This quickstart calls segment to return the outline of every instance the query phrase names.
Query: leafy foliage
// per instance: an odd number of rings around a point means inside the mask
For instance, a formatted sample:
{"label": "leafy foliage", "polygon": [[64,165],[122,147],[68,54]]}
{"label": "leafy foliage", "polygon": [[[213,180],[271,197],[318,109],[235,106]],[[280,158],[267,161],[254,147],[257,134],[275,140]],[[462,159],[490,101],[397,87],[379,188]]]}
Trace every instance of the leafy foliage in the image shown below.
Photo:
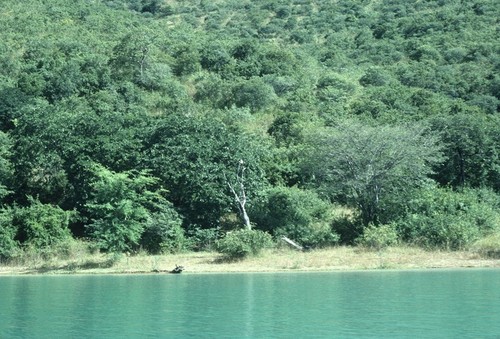
{"label": "leafy foliage", "polygon": [[68,227],[70,219],[72,213],[65,211],[58,207],[48,204],[43,204],[34,198],[29,198],[30,205],[26,207],[15,207],[12,211],[12,223],[17,232],[15,239],[21,244],[26,247],[32,247],[37,249],[49,247],[57,244],[69,239],[71,235]]}
{"label": "leafy foliage", "polygon": [[15,240],[17,232],[17,228],[13,224],[13,213],[11,209],[5,209],[0,211],[0,259],[10,259],[16,256],[20,249],[19,246],[19,242]]}
{"label": "leafy foliage", "polygon": [[500,215],[498,211],[499,203],[498,196],[487,191],[464,190],[463,192],[455,192],[449,189],[422,188],[421,192],[408,202],[408,211],[406,216],[398,222],[398,231],[403,239],[409,242],[424,246],[444,248],[453,250],[466,248],[480,237],[499,229],[500,225]]}
{"label": "leafy foliage", "polygon": [[376,250],[380,250],[389,246],[397,244],[399,236],[394,223],[388,225],[382,225],[376,226],[374,225],[370,225],[364,229],[363,235],[357,239],[357,243],[362,246]]}
{"label": "leafy foliage", "polygon": [[249,107],[253,111],[257,111],[265,109],[271,105],[275,99],[276,96],[272,87],[264,82],[259,78],[254,78],[247,81],[242,82],[233,88],[233,96],[234,104],[238,107]]}
{"label": "leafy foliage", "polygon": [[197,227],[198,228],[188,230],[188,234],[191,245],[191,249],[198,251],[211,251],[216,250],[217,241],[221,238],[223,234],[220,228],[211,228],[205,229]]}
{"label": "leafy foliage", "polygon": [[365,225],[371,222],[389,221],[390,216],[384,215],[384,209],[390,208],[391,200],[396,199],[405,199],[410,189],[422,185],[425,181],[428,174],[432,172],[432,166],[437,164],[441,161],[439,141],[435,136],[430,136],[422,127],[398,126],[371,126],[363,125],[357,122],[345,121],[334,127],[323,130],[321,134],[310,135],[311,150],[303,165],[305,171],[309,172],[313,177],[313,182],[334,199],[339,199],[352,207],[359,209]]}
{"label": "leafy foliage", "polygon": [[177,229],[180,220],[176,213],[162,195],[162,190],[153,190],[157,180],[146,172],[130,172],[116,173],[96,164],[93,168],[95,180],[92,184],[92,198],[86,205],[91,222],[88,226],[88,232],[91,237],[100,243],[102,250],[117,252],[131,251],[137,249],[147,223],[149,233],[145,235],[146,246],[153,252],[170,240],[169,231]]}
{"label": "leafy foliage", "polygon": [[221,217],[232,211],[234,198],[228,187],[224,177],[232,180],[235,173],[235,167],[241,159],[246,162],[245,184],[250,196],[267,184],[263,174],[263,166],[266,156],[266,150],[255,142],[248,134],[237,128],[229,128],[224,123],[212,118],[187,118],[180,115],[170,115],[159,120],[151,132],[147,142],[146,165],[170,190],[168,197],[185,217],[188,224],[197,225],[207,228],[216,226]]}
{"label": "leafy foliage", "polygon": [[217,242],[217,250],[230,259],[241,259],[251,255],[258,255],[263,249],[271,247],[273,243],[272,238],[268,233],[258,230],[252,230],[243,229],[239,230],[233,231],[227,233],[224,238],[223,238]]}
{"label": "leafy foliage", "polygon": [[[424,209],[407,207],[420,199],[422,184],[436,180],[435,195],[441,196],[443,187],[478,195],[484,187],[500,194],[499,127],[500,80],[498,69],[498,4],[494,0],[462,1],[349,0],[243,1],[78,0],[22,1],[4,0],[0,25],[0,201],[5,211],[20,212],[38,208],[56,216],[61,211],[77,211],[68,225],[75,238],[90,234],[106,242],[107,250],[126,251],[142,246],[152,252],[181,250],[187,246],[186,234],[191,235],[197,249],[212,245],[227,218],[236,212],[224,176],[232,182],[236,163],[245,161],[249,210],[263,209],[262,220],[277,217],[267,201],[281,194],[286,207],[279,226],[259,221],[275,234],[290,234],[308,243],[329,244],[332,226],[345,242],[352,243],[370,223],[380,227],[412,216],[421,221],[409,222],[417,231],[434,222]],[[350,212],[350,218],[332,218],[317,211],[331,209],[330,202]],[[468,210],[461,219],[463,232],[475,227]],[[318,202],[318,208],[298,201],[298,196]],[[456,218],[442,211],[443,226]],[[97,174],[94,163],[100,164],[109,172]],[[0,231],[11,240],[12,228]],[[310,189],[329,202],[320,202]],[[450,238],[450,247],[463,246]],[[406,241],[414,241],[405,227]],[[117,201],[110,198],[117,191]],[[435,236],[425,232],[418,236]]]}
{"label": "leafy foliage", "polygon": [[498,190],[500,181],[500,140],[499,136],[500,126],[500,119],[496,116],[490,116],[479,114],[462,113],[449,117],[438,116],[433,119],[434,129],[443,133],[443,141],[448,145],[446,149],[447,161],[440,166],[436,175],[437,180],[444,184],[462,187],[491,187]]}
{"label": "leafy foliage", "polygon": [[7,134],[0,132],[0,202],[9,192],[9,187],[7,187],[11,184],[12,176],[12,165],[10,160],[11,154],[10,148],[11,144],[10,140]]}
{"label": "leafy foliage", "polygon": [[296,188],[276,187],[266,191],[258,206],[254,209],[252,219],[257,223],[257,227],[261,229],[272,233],[275,237],[286,236],[303,245],[309,247],[318,247],[336,244],[339,239],[338,235],[331,229],[332,218],[329,204],[320,199],[314,192],[303,190]]}
{"label": "leafy foliage", "polygon": [[165,208],[160,212],[152,213],[146,222],[144,231],[141,237],[140,243],[148,252],[153,254],[164,253],[176,253],[187,249],[189,242],[184,233],[184,229],[181,227],[182,221],[173,208]]}
{"label": "leafy foliage", "polygon": [[500,233],[496,232],[488,235],[485,237],[477,241],[471,246],[473,251],[480,254],[482,256],[487,258],[491,258],[500,259]]}

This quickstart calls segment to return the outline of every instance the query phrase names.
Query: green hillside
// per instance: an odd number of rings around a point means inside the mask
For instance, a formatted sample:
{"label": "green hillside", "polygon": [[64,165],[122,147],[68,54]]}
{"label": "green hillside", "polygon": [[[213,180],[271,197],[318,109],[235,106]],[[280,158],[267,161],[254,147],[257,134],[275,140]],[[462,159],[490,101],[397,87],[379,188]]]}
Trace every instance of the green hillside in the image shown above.
{"label": "green hillside", "polygon": [[[0,10],[0,259],[15,258],[27,250],[50,251],[75,239],[87,239],[98,249],[113,252],[133,252],[143,249],[151,253],[209,249],[218,241],[220,250],[239,242],[265,244],[284,236],[312,249],[344,243],[378,247],[398,242],[433,248],[466,249],[476,241],[500,233],[500,4],[493,0],[462,1],[398,0],[129,0],[36,0],[18,1],[4,0]],[[253,229],[229,233],[240,228]]]}

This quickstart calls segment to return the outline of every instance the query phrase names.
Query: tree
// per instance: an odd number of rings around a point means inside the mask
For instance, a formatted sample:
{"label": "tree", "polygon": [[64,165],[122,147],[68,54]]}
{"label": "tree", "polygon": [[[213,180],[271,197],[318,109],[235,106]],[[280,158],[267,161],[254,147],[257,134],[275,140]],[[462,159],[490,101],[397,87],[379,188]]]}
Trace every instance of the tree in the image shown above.
{"label": "tree", "polygon": [[233,103],[238,107],[248,107],[254,112],[265,109],[272,105],[276,101],[277,97],[272,87],[264,82],[261,78],[252,78],[252,79],[244,81],[235,86],[232,91],[233,99]]}
{"label": "tree", "polygon": [[163,191],[153,188],[158,180],[145,171],[138,172],[134,171],[129,171],[118,173],[111,171],[100,165],[95,164],[92,169],[96,177],[92,185],[92,197],[86,204],[91,222],[87,227],[90,236],[99,242],[100,246],[106,251],[121,252],[135,250],[139,243],[146,224],[155,212],[165,212],[162,217],[178,218],[176,214],[170,211],[171,205],[162,195]]}
{"label": "tree", "polygon": [[219,74],[224,78],[228,78],[234,73],[235,61],[230,54],[227,47],[225,43],[218,41],[213,42],[208,42],[203,48],[201,53],[200,62],[201,66],[205,69]]}
{"label": "tree", "polygon": [[391,206],[391,201],[399,199],[406,199],[410,189],[421,185],[432,171],[432,167],[442,161],[441,148],[437,135],[429,135],[428,131],[422,126],[391,125],[375,126],[364,125],[355,121],[345,121],[334,127],[327,128],[309,137],[310,151],[304,162],[303,169],[310,174],[313,182],[332,198],[341,200],[348,205],[359,209],[364,224],[380,222],[385,222],[392,217],[383,214],[384,210]]}
{"label": "tree", "polygon": [[231,89],[231,82],[224,80],[218,75],[214,73],[210,73],[205,75],[201,76],[197,79],[196,88],[196,92],[194,96],[194,101],[201,103],[207,107],[220,108],[224,108],[229,106],[229,99],[227,94]]}
{"label": "tree", "polygon": [[113,49],[113,54],[108,64],[112,68],[114,81],[119,80],[131,81],[147,87],[148,82],[147,78],[151,78],[151,73],[156,72],[158,76],[162,76],[161,72],[165,72],[169,73],[170,69],[166,70],[164,65],[158,65],[158,54],[160,54],[158,46],[161,42],[161,38],[158,31],[154,31],[144,26],[143,26],[126,34]]}
{"label": "tree", "polygon": [[[247,198],[245,191],[244,182],[244,173],[246,169],[245,165],[243,160],[239,160],[238,167],[236,175],[236,184],[235,185],[228,181],[225,177],[226,182],[235,198],[235,200],[237,203],[241,218],[242,218],[246,229],[251,230],[251,226],[250,219],[247,212],[246,208]],[[234,186],[235,186],[236,185],[236,191]]]}
{"label": "tree", "polygon": [[88,102],[81,98],[65,99],[52,105],[42,100],[37,100],[21,109],[16,116],[16,126],[10,133],[13,141],[12,154],[12,161],[14,169],[13,196],[19,203],[24,203],[27,195],[38,197],[42,202],[56,204],[67,210],[80,209],[87,199],[90,176],[87,169],[88,162],[97,162],[115,171],[124,171],[136,166],[139,153],[141,149],[140,136],[143,132],[144,121],[142,115],[135,112],[127,112],[126,104],[118,94],[106,91],[92,97],[92,104],[99,107],[90,107]]}
{"label": "tree", "polygon": [[436,116],[432,120],[432,128],[442,135],[446,146],[444,150],[447,160],[437,169],[436,180],[444,185],[451,185],[457,187],[490,187],[500,192],[500,139],[499,135],[500,125],[500,117],[473,112],[451,115]]}
{"label": "tree", "polygon": [[253,137],[236,126],[228,126],[218,120],[211,117],[187,117],[180,114],[173,114],[160,118],[149,134],[144,145],[145,149],[143,161],[145,168],[151,169],[154,176],[158,177],[169,190],[168,197],[183,217],[186,225],[208,228],[219,226],[221,218],[233,212],[234,208],[232,192],[227,188],[227,182],[237,182],[233,165],[241,159],[245,159],[246,164],[245,177],[245,188],[249,194],[246,198],[250,201],[254,194],[267,185],[267,181],[264,175],[264,166],[269,154],[268,150]]}
{"label": "tree", "polygon": [[8,188],[12,175],[12,166],[10,162],[10,158],[11,154],[10,150],[11,142],[7,134],[0,132],[0,202],[9,192]]}

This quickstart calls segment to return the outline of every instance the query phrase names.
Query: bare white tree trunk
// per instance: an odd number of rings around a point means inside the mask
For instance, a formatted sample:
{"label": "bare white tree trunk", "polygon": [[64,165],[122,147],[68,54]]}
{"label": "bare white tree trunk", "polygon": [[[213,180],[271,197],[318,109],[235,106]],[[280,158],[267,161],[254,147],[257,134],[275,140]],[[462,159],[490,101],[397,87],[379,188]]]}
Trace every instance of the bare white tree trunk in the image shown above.
{"label": "bare white tree trunk", "polygon": [[247,230],[251,230],[251,226],[250,219],[248,215],[245,207],[247,199],[245,192],[244,183],[244,173],[245,169],[243,160],[240,159],[236,176],[236,184],[239,188],[239,192],[237,192],[232,184],[226,179],[227,184],[233,194],[238,205],[238,208],[240,212],[241,217]]}

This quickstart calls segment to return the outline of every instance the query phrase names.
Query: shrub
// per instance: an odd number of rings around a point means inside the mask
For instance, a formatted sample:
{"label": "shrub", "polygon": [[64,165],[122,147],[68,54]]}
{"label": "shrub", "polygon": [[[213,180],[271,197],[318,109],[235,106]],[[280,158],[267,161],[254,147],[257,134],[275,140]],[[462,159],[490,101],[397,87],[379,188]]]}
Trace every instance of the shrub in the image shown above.
{"label": "shrub", "polygon": [[500,232],[496,232],[489,235],[475,242],[471,247],[472,251],[475,252],[484,257],[498,259],[500,259]]}
{"label": "shrub", "polygon": [[188,241],[181,226],[182,225],[182,221],[178,214],[171,208],[158,213],[152,214],[147,220],[144,232],[142,235],[140,243],[150,254],[169,253],[175,253],[183,251],[187,248]]}
{"label": "shrub", "polygon": [[365,228],[362,236],[357,239],[357,243],[362,246],[372,249],[380,250],[389,246],[398,244],[398,234],[396,228],[394,224],[376,226],[372,224]]}
{"label": "shrub", "polygon": [[86,256],[89,252],[88,244],[82,241],[71,238],[66,238],[66,239],[55,244],[49,247],[38,247],[31,245],[25,246],[16,259],[27,264],[39,261],[43,262],[44,265],[50,265],[50,261],[53,259],[61,259],[66,260],[71,259],[75,260]]}
{"label": "shrub", "polygon": [[390,77],[387,73],[380,69],[376,68],[369,68],[361,78],[360,77],[359,83],[365,87],[370,86],[382,86],[386,85],[391,81]]}
{"label": "shrub", "polygon": [[312,191],[297,189],[299,188],[276,187],[268,190],[263,198],[252,212],[252,219],[256,222],[259,229],[269,231],[275,236],[286,236],[290,238],[304,246],[313,247],[332,245],[338,243],[339,237],[330,227],[333,217],[330,210],[330,205],[326,202],[320,199],[318,195]]}
{"label": "shrub", "polygon": [[478,238],[480,234],[478,228],[474,225],[472,225],[465,219],[455,215],[446,215],[441,213],[432,216],[415,214],[406,218],[406,223],[405,227],[412,229],[410,238],[410,242],[427,247],[435,247],[450,250],[457,250],[465,248],[469,244]]}
{"label": "shrub", "polygon": [[30,198],[31,205],[27,207],[15,207],[13,210],[13,216],[12,223],[17,230],[16,239],[24,246],[32,246],[36,248],[40,248],[49,247],[68,240],[71,236],[68,226],[71,214],[71,212],[65,211],[58,207],[48,204],[42,204],[40,201]]}
{"label": "shrub", "polygon": [[188,235],[190,239],[191,244],[191,248],[196,251],[203,251],[203,250],[207,251],[216,250],[216,245],[217,241],[221,236],[221,232],[220,228],[213,228],[203,229],[198,227],[188,231]]}
{"label": "shrub", "polygon": [[331,230],[330,225],[324,222],[319,222],[310,224],[306,227],[302,227],[297,225],[291,225],[287,227],[278,228],[275,233],[276,238],[285,236],[295,240],[306,248],[320,247],[324,247],[337,244],[340,240],[340,236]]}
{"label": "shrub", "polygon": [[238,107],[248,107],[253,112],[259,111],[269,107],[276,101],[277,97],[272,87],[259,78],[252,78],[252,79],[242,82],[233,88],[232,92],[234,104]]}
{"label": "shrub", "polygon": [[19,252],[19,243],[15,239],[17,229],[12,223],[13,219],[12,210],[8,209],[0,210],[0,260],[7,259],[11,259],[16,256]]}
{"label": "shrub", "polygon": [[431,188],[426,188],[421,190],[415,198],[409,201],[407,215],[398,222],[398,230],[401,236],[405,240],[419,245],[456,250],[465,248],[486,234],[500,228],[500,214],[498,210],[498,196],[492,192],[481,190],[465,189],[460,192],[455,192],[449,189]]}
{"label": "shrub", "polygon": [[223,238],[217,242],[217,251],[223,254],[230,259],[241,259],[251,255],[257,255],[265,248],[271,247],[273,243],[271,235],[265,232],[258,230],[249,230],[244,229],[230,232],[227,233],[224,238]]}
{"label": "shrub", "polygon": [[339,240],[341,243],[350,245],[354,244],[355,240],[362,235],[364,226],[360,218],[360,214],[357,210],[343,206],[335,206],[332,211],[332,219],[331,223],[333,231],[339,235]]}

